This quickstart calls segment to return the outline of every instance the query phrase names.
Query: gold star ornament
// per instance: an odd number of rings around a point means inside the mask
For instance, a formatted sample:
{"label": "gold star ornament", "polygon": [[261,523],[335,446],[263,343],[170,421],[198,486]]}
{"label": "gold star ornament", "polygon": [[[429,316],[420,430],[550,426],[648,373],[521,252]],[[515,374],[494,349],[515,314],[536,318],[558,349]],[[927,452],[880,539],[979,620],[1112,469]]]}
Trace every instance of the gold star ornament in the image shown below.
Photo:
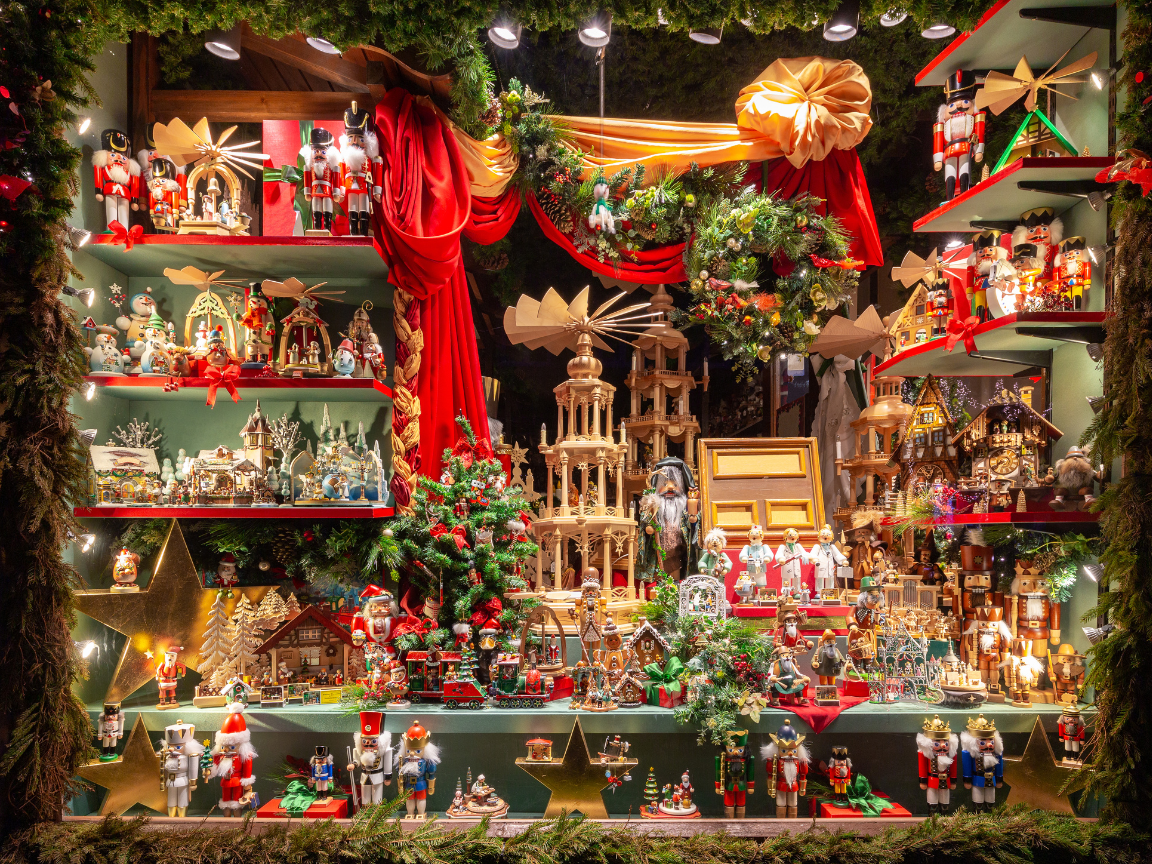
{"label": "gold star ornament", "polygon": [[560,816],[562,811],[576,811],[591,819],[609,819],[601,793],[638,764],[637,760],[628,759],[604,763],[592,761],[580,721],[576,718],[562,760],[547,762],[531,762],[522,757],[516,759],[516,764],[551,791],[544,818]]}
{"label": "gold star ornament", "polygon": [[111,762],[95,761],[77,770],[80,776],[109,790],[99,812],[101,816],[111,815],[119,816],[138,803],[161,813],[166,813],[167,793],[162,787],[160,761],[153,749],[142,716],[138,713],[121,757]]}
{"label": "gold star ornament", "polygon": [[[121,702],[155,677],[155,667],[169,647],[179,649],[179,661],[192,670],[200,663],[200,647],[217,589],[202,586],[177,520],[173,519],[148,586],[135,593],[115,593],[106,589],[88,589],[75,592],[76,607],[83,613],[127,637],[104,701]],[[230,616],[241,593],[256,605],[270,589],[266,587],[233,588],[235,596],[225,607]]]}
{"label": "gold star ornament", "polygon": [[1004,757],[1004,782],[1010,786],[1004,806],[1023,803],[1032,808],[1058,813],[1073,815],[1074,811],[1068,796],[1060,790],[1072,769],[1061,766],[1055,757],[1039,716],[1037,716],[1023,754],[1018,757]]}

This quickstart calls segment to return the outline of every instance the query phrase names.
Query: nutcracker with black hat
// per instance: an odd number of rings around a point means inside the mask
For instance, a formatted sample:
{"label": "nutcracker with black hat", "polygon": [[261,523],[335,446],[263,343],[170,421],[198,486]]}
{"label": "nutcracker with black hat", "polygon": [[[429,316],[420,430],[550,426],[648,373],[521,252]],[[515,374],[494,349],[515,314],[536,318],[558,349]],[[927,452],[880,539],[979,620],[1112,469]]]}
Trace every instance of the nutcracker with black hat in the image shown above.
{"label": "nutcracker with black hat", "polygon": [[1064,745],[1064,754],[1061,764],[1077,768],[1083,764],[1080,756],[1085,736],[1085,726],[1078,707],[1074,700],[1061,703],[1062,710],[1060,719],[1058,723],[1058,734]]}
{"label": "nutcracker with black hat", "polygon": [[715,756],[715,793],[724,795],[725,818],[745,818],[746,795],[753,794],[755,783],[755,759],[748,742],[748,729],[729,730],[724,733],[724,752]]}
{"label": "nutcracker with black hat", "polygon": [[345,134],[340,137],[340,183],[345,211],[348,215],[351,235],[366,236],[370,234],[369,216],[373,201],[380,203],[382,191],[382,160],[379,155],[379,144],[368,112],[358,107],[355,101],[344,113]]}
{"label": "nutcracker with black hat", "polygon": [[[393,753],[391,749],[391,733],[383,731],[384,713],[379,711],[360,711],[360,729],[354,735],[354,747],[348,751],[347,769],[351,778],[354,796],[358,780],[360,797],[357,803],[361,807],[373,804],[378,804],[382,801],[383,787],[391,783],[393,772]],[[358,769],[358,779],[355,773]]]}
{"label": "nutcracker with black hat", "polygon": [[949,77],[945,85],[945,103],[939,106],[937,120],[933,130],[933,162],[936,171],[945,170],[945,199],[949,200],[968,189],[971,183],[972,161],[980,162],[983,158],[985,113],[975,109],[975,72],[956,69]]}
{"label": "nutcracker with black hat", "polygon": [[330,787],[333,780],[334,769],[332,757],[326,745],[316,745],[314,753],[309,762],[309,770],[308,785],[317,792],[317,801],[322,803],[328,800]]}
{"label": "nutcracker with black hat", "polygon": [[103,762],[113,761],[117,758],[116,751],[117,742],[124,737],[124,716],[118,701],[104,702],[103,712],[98,716],[96,738],[100,740],[102,750],[99,760]]}
{"label": "nutcracker with black hat", "polygon": [[993,229],[974,234],[972,238],[972,251],[967,261],[965,287],[971,313],[984,322],[994,317],[989,307],[988,294],[999,281],[1010,279],[1016,275],[1008,259],[1008,250],[1000,244],[1001,231]]}
{"label": "nutcracker with black hat", "polygon": [[312,226],[304,231],[306,236],[329,236],[331,232],[333,212],[333,199],[340,194],[337,190],[340,168],[340,151],[335,147],[332,133],[322,127],[314,126],[311,131],[309,143],[300,149],[300,155],[304,162],[304,179],[303,190],[305,201],[311,204]]}
{"label": "nutcracker with black hat", "polygon": [[920,733],[916,735],[919,783],[921,789],[926,790],[929,813],[946,814],[950,801],[950,791],[955,785],[957,777],[957,765],[955,760],[959,744],[958,736],[950,731],[950,723],[941,720],[937,714],[932,720],[925,719]]}
{"label": "nutcracker with black hat", "polygon": [[115,220],[128,229],[130,212],[139,209],[138,199],[141,192],[141,166],[130,157],[131,148],[127,135],[118,129],[105,129],[101,136],[102,149],[93,153],[92,160],[96,201],[104,203],[106,220],[109,225]]}
{"label": "nutcracker with black hat", "polygon": [[961,733],[962,759],[962,769],[965,788],[971,790],[972,802],[976,812],[987,810],[996,801],[996,791],[1003,783],[1003,744],[1000,734],[996,729],[994,721],[988,721],[982,714],[974,719],[969,717],[965,730]]}
{"label": "nutcracker with black hat", "polygon": [[182,169],[176,167],[170,159],[152,154],[148,167],[147,192],[149,211],[153,226],[160,232],[172,233],[177,231],[179,218],[187,205],[186,179]]}
{"label": "nutcracker with black hat", "polygon": [[1013,231],[1012,240],[1014,255],[1018,246],[1025,243],[1035,244],[1035,256],[1041,263],[1041,268],[1036,277],[1037,283],[1044,284],[1053,278],[1053,265],[1057,250],[1063,238],[1063,224],[1052,207],[1039,207],[1021,213],[1019,223]]}
{"label": "nutcracker with black hat", "polygon": [[834,746],[831,753],[831,757],[828,763],[828,774],[835,801],[848,803],[847,790],[851,781],[852,763],[848,753],[848,748],[844,746]]}
{"label": "nutcracker with black hat", "polygon": [[253,770],[253,760],[258,756],[251,743],[251,732],[247,729],[242,703],[237,702],[228,705],[228,713],[215,736],[215,741],[211,753],[213,765],[210,776],[219,778],[221,785],[221,797],[217,804],[226,817],[237,817],[241,808],[251,803],[254,793],[252,787],[255,781]]}
{"label": "nutcracker with black hat", "polygon": [[1091,263],[1089,259],[1085,237],[1077,235],[1061,240],[1058,245],[1059,250],[1054,259],[1053,266],[1061,295],[1070,299],[1074,311],[1082,311],[1091,282]]}
{"label": "nutcracker with black hat", "polygon": [[403,735],[397,756],[400,789],[410,794],[405,803],[408,819],[424,819],[426,815],[427,797],[435,793],[436,767],[441,760],[438,747],[430,742],[430,733],[416,720]]}
{"label": "nutcracker with black hat", "polygon": [[772,742],[762,748],[761,754],[769,766],[769,782],[774,782],[776,791],[776,818],[798,818],[798,799],[806,794],[806,786],[810,755],[808,750],[803,744],[806,736],[798,734],[786,719],[775,734],[768,735]]}

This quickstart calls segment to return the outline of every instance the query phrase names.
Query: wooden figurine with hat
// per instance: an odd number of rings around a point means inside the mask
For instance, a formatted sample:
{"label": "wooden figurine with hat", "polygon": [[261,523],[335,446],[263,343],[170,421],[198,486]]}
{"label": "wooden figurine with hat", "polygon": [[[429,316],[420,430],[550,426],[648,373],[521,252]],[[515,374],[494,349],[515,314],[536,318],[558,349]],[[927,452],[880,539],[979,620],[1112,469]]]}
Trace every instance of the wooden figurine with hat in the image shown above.
{"label": "wooden figurine with hat", "polygon": [[186,179],[182,169],[176,167],[170,159],[150,153],[147,168],[147,196],[150,218],[154,228],[159,232],[166,233],[176,232],[180,215],[187,205]]}
{"label": "wooden figurine with hat", "polygon": [[769,676],[767,680],[770,703],[773,707],[779,706],[781,698],[786,698],[789,704],[798,705],[808,705],[806,694],[810,678],[802,674],[795,660],[796,649],[783,644],[777,644],[773,650]]}
{"label": "wooden figurine with hat", "polygon": [[828,774],[835,802],[848,803],[847,790],[851,782],[852,770],[852,763],[849,757],[847,747],[840,745],[832,747],[831,757],[828,763]]}
{"label": "wooden figurine with hat", "polygon": [[1077,235],[1061,240],[1058,245],[1058,251],[1053,263],[1055,278],[1058,282],[1061,295],[1069,298],[1074,311],[1082,311],[1091,283],[1091,265],[1085,237]]}
{"label": "wooden figurine with hat", "polygon": [[1050,581],[1035,568],[1032,561],[1019,559],[1015,563],[1016,575],[1011,584],[1010,593],[1004,600],[1008,627],[1014,638],[1021,638],[1030,643],[1030,654],[1045,663],[1049,651],[1048,642],[1059,645],[1060,640],[1061,604],[1052,599]]}
{"label": "wooden figurine with hat", "polygon": [[253,761],[257,754],[251,744],[251,732],[247,729],[242,703],[236,702],[228,705],[228,713],[215,736],[215,740],[211,752],[213,767],[210,776],[219,778],[221,785],[221,796],[218,805],[226,817],[238,817],[240,809],[252,803],[254,792],[252,788],[255,781],[253,770]]}
{"label": "wooden figurine with hat", "polygon": [[436,769],[441,759],[438,747],[430,742],[430,734],[419,721],[414,721],[403,734],[398,757],[398,771],[401,790],[410,794],[405,803],[408,819],[424,819],[426,815],[427,797],[435,793]]}
{"label": "wooden figurine with hat", "polygon": [[754,793],[755,779],[755,762],[748,743],[749,730],[729,730],[724,733],[724,752],[715,757],[715,792],[724,796],[725,818],[745,818],[746,796]]}
{"label": "wooden figurine with hat", "polygon": [[950,791],[955,785],[957,777],[956,757],[959,744],[958,736],[951,732],[949,723],[936,715],[933,719],[924,721],[921,732],[916,735],[918,755],[918,772],[920,789],[926,790],[929,812],[946,815],[950,801]]}
{"label": "wooden figurine with hat", "polygon": [[807,775],[810,758],[809,752],[803,743],[806,736],[798,734],[787,719],[776,734],[770,734],[771,743],[762,748],[761,755],[770,765],[768,774],[769,782],[774,783],[776,792],[776,818],[798,818],[798,799],[806,794]]}
{"label": "wooden figurine with hat", "polygon": [[976,719],[968,718],[966,728],[961,734],[963,780],[965,788],[971,790],[973,808],[978,813],[989,809],[996,801],[996,791],[1003,783],[1003,744],[1000,733],[996,729],[994,721],[989,721],[981,714]]}
{"label": "wooden figurine with hat", "polygon": [[370,235],[369,215],[372,209],[372,201],[379,203],[381,199],[383,162],[379,154],[379,145],[369,114],[353,101],[344,114],[345,133],[340,137],[340,190],[339,194],[349,218],[350,234],[364,236]]}
{"label": "wooden figurine with hat", "polygon": [[1085,656],[1076,652],[1072,645],[1065,643],[1060,645],[1057,651],[1048,655],[1048,667],[1049,677],[1055,691],[1055,699],[1058,704],[1076,703],[1083,686],[1086,671]]}
{"label": "wooden figurine with hat", "polygon": [[98,761],[105,762],[114,761],[117,757],[116,752],[117,742],[124,736],[124,715],[118,701],[106,701],[103,706],[103,711],[97,719],[96,737],[100,742],[102,751]]}
{"label": "wooden figurine with hat", "polygon": [[1064,745],[1064,755],[1062,759],[1062,764],[1071,767],[1079,767],[1083,764],[1081,754],[1086,728],[1075,700],[1062,702],[1061,716],[1058,722],[1058,734]]}
{"label": "wooden figurine with hat", "polygon": [[799,532],[793,528],[787,528],[784,533],[783,542],[777,550],[775,556],[775,562],[780,568],[781,588],[780,593],[781,597],[792,594],[799,594],[803,587],[801,565],[810,564],[809,554],[799,542]]}
{"label": "wooden figurine with hat", "polygon": [[1020,637],[1012,640],[1011,656],[1005,661],[1005,681],[1012,706],[1026,708],[1031,706],[1031,690],[1039,686],[1044,667],[1040,660],[1030,655],[1028,642]]}
{"label": "wooden figurine with hat", "polygon": [[825,629],[811,659],[812,670],[818,674],[819,683],[816,692],[816,704],[834,706],[841,704],[836,688],[836,680],[844,668],[846,659],[838,646],[835,632],[831,629]]}
{"label": "wooden figurine with hat", "polygon": [[861,580],[860,589],[855,606],[852,611],[853,622],[862,630],[874,630],[881,626],[885,617],[886,602],[879,581],[876,577],[869,575]]}
{"label": "wooden figurine with hat", "polygon": [[1039,262],[1040,270],[1035,280],[1042,285],[1053,278],[1053,266],[1057,250],[1063,238],[1063,223],[1052,207],[1040,207],[1023,212],[1012,236],[1012,244],[1015,256],[1017,249],[1023,244],[1032,244],[1035,248],[1033,255]]}
{"label": "wooden figurine with hat", "polygon": [[984,111],[976,111],[974,102],[976,82],[974,72],[957,69],[950,75],[945,85],[945,103],[939,106],[937,120],[933,128],[933,162],[936,171],[945,170],[945,200],[949,200],[968,189],[971,183],[972,161],[979,162],[983,160],[985,116]]}
{"label": "wooden figurine with hat", "polygon": [[971,315],[978,317],[981,322],[986,322],[993,317],[989,307],[988,294],[999,281],[1010,278],[1015,275],[1014,270],[1008,262],[1008,251],[1000,243],[1001,231],[994,229],[977,233],[972,236],[972,251],[966,263],[965,288]]}
{"label": "wooden figurine with hat", "polygon": [[976,617],[969,622],[963,636],[962,654],[977,669],[990,694],[1000,694],[1000,668],[1007,663],[1013,638],[1003,619],[1005,610],[996,606],[985,606],[976,610]]}
{"label": "wooden figurine with hat", "polygon": [[332,362],[334,377],[341,378],[351,378],[356,368],[357,357],[355,347],[350,339],[344,338],[333,353]]}
{"label": "wooden figurine with hat", "polygon": [[94,152],[92,157],[96,201],[104,203],[107,225],[117,220],[126,230],[129,226],[130,211],[138,210],[141,185],[141,166],[131,158],[131,149],[128,136],[118,129],[110,128],[101,133],[101,149]]}
{"label": "wooden figurine with hat", "polygon": [[777,607],[776,626],[772,633],[772,640],[775,645],[784,645],[798,651],[807,651],[812,649],[813,643],[802,635],[799,629],[807,623],[807,614],[804,610],[800,609],[795,601],[787,597],[782,597]]}
{"label": "wooden figurine with hat", "polygon": [[307,782],[310,788],[314,788],[317,794],[317,802],[322,803],[328,801],[330,787],[334,779],[334,773],[333,758],[326,745],[316,745],[313,756],[309,759],[309,774]]}
{"label": "wooden figurine with hat", "polygon": [[333,214],[333,198],[338,195],[337,189],[340,167],[340,152],[335,146],[331,131],[315,125],[311,130],[309,143],[302,147],[299,154],[304,162],[304,175],[303,192],[305,200],[311,206],[312,225],[305,229],[305,236],[324,237],[331,235]]}
{"label": "wooden figurine with hat", "polygon": [[169,817],[185,817],[191,792],[196,789],[200,773],[201,756],[204,752],[204,746],[195,739],[195,726],[179,720],[174,724],[165,727],[163,743],[157,755],[159,760],[161,789],[167,792],[167,813]]}
{"label": "wooden figurine with hat", "polygon": [[1043,484],[1051,483],[1055,488],[1055,495],[1049,506],[1056,510],[1087,510],[1089,505],[1094,501],[1094,480],[1103,483],[1110,471],[1102,464],[1097,468],[1093,467],[1085,451],[1077,446],[1071,446],[1063,458],[1056,461],[1053,473],[1041,480]]}
{"label": "wooden figurine with hat", "polygon": [[159,701],[157,707],[160,711],[179,707],[175,694],[178,680],[186,676],[188,668],[182,663],[178,662],[178,652],[184,649],[181,647],[168,647],[163,652],[161,658],[157,664],[155,676],[159,691]]}
{"label": "wooden figurine with hat", "polygon": [[[360,728],[354,735],[354,748],[348,751],[348,769],[352,782],[354,797],[358,785],[360,798],[356,803],[361,807],[382,802],[384,785],[390,785],[393,773],[393,755],[391,747],[391,733],[383,730],[384,712],[367,710],[359,712]],[[359,769],[358,784],[354,772]]]}

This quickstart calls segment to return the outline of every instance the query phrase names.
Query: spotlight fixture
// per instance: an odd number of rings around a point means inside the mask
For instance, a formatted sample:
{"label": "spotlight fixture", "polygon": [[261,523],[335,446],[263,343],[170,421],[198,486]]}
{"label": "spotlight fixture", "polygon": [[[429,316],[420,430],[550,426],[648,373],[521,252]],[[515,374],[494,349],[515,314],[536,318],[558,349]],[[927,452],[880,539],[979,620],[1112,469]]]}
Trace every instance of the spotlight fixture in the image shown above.
{"label": "spotlight fixture", "polygon": [[1088,253],[1093,263],[1099,264],[1104,260],[1111,247],[1107,245],[1094,245],[1088,247]]}
{"label": "spotlight fixture", "polygon": [[1085,346],[1087,352],[1090,358],[1094,363],[1098,363],[1102,360],[1104,347],[1102,343],[1086,343]]}
{"label": "spotlight fixture", "polygon": [[86,401],[91,401],[96,394],[96,386],[94,382],[90,382],[86,385],[84,393]]}
{"label": "spotlight fixture", "polygon": [[880,21],[881,25],[885,27],[895,27],[904,21],[909,16],[906,11],[895,9],[890,9],[881,16]]}
{"label": "spotlight fixture", "polygon": [[331,42],[321,37],[311,36],[307,36],[305,42],[315,49],[328,54],[338,55],[342,52]]}
{"label": "spotlight fixture", "polygon": [[1102,575],[1102,566],[1099,564],[1084,564],[1083,568],[1085,575],[1094,582],[1099,583],[1100,576]]}
{"label": "spotlight fixture", "polygon": [[61,289],[63,294],[77,298],[89,308],[92,306],[95,298],[95,292],[90,289],[76,289],[70,286],[65,286]]}
{"label": "spotlight fixture", "polygon": [[849,40],[857,34],[859,26],[859,0],[842,0],[840,5],[824,25],[823,37],[826,41],[835,42],[841,42]]}
{"label": "spotlight fixture", "polygon": [[1093,646],[1098,644],[1110,635],[1116,629],[1114,624],[1105,624],[1100,627],[1082,627],[1082,631],[1089,642]]}
{"label": "spotlight fixture", "polygon": [[84,117],[80,122],[77,129],[79,135],[85,134],[90,127],[92,122],[90,117]]}
{"label": "spotlight fixture", "polygon": [[67,228],[69,240],[73,249],[80,248],[89,242],[92,236],[91,232],[87,231],[86,229],[69,226]]}
{"label": "spotlight fixture", "polygon": [[1103,408],[1105,403],[1105,399],[1103,395],[1095,397],[1085,397],[1094,415],[1098,415]]}
{"label": "spotlight fixture", "polygon": [[98,430],[94,428],[92,429],[80,430],[79,435],[84,444],[89,447],[93,445]]}
{"label": "spotlight fixture", "polygon": [[81,551],[87,553],[92,547],[96,538],[94,534],[90,533],[81,535]]}
{"label": "spotlight fixture", "polygon": [[963,240],[958,238],[954,238],[947,243],[945,247],[946,252],[948,250],[959,248],[964,245]]}
{"label": "spotlight fixture", "polygon": [[522,30],[522,25],[516,22],[506,15],[501,15],[488,30],[489,40],[498,47],[506,49],[514,49],[518,47]]}
{"label": "spotlight fixture", "polygon": [[723,31],[723,26],[716,28],[710,28],[690,29],[688,34],[690,39],[700,44],[715,45],[721,42]]}
{"label": "spotlight fixture", "polygon": [[1089,204],[1094,211],[1098,212],[1102,210],[1107,202],[1112,196],[1112,191],[1105,191],[1095,190],[1086,195]]}
{"label": "spotlight fixture", "polygon": [[605,47],[610,41],[612,29],[612,17],[610,11],[602,10],[583,24],[578,31],[578,37],[581,43],[590,47],[597,48]]}
{"label": "spotlight fixture", "polygon": [[921,35],[925,38],[934,40],[946,38],[952,35],[956,32],[955,27],[942,20],[937,20],[922,31]]}
{"label": "spotlight fixture", "polygon": [[240,59],[241,35],[241,25],[237,24],[228,30],[214,28],[205,32],[205,48],[214,55],[223,59],[234,61]]}

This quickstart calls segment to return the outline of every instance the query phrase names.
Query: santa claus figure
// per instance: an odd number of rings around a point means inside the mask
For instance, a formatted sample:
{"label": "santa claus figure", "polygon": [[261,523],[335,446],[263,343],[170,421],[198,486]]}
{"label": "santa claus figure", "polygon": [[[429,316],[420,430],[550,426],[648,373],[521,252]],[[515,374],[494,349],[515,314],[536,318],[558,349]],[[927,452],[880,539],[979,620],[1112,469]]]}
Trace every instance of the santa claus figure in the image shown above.
{"label": "santa claus figure", "polygon": [[945,200],[949,200],[968,189],[971,183],[972,161],[979,162],[983,160],[985,113],[974,109],[975,72],[956,70],[949,77],[945,85],[945,103],[939,106],[937,120],[933,130],[933,161],[936,172],[943,169],[945,176]]}
{"label": "santa claus figure", "polygon": [[105,204],[105,216],[108,224],[117,221],[127,229],[129,225],[130,210],[134,211],[139,209],[138,199],[141,191],[141,166],[130,157],[130,145],[126,134],[116,129],[105,129],[101,137],[102,149],[93,153],[92,162],[94,171],[95,199]]}
{"label": "santa claus figure", "polygon": [[644,531],[637,558],[641,580],[647,582],[653,581],[660,566],[661,550],[664,556],[663,569],[671,575],[687,574],[689,565],[698,558],[699,533],[697,507],[698,499],[691,497],[696,491],[691,470],[684,461],[675,457],[666,457],[658,462],[649,478],[649,492],[640,499],[639,522]]}
{"label": "santa claus figure", "polygon": [[219,778],[221,786],[221,797],[217,804],[226,817],[237,817],[241,808],[250,804],[253,797],[252,785],[255,781],[253,770],[253,761],[257,754],[251,744],[251,732],[247,729],[242,703],[236,702],[228,705],[228,713],[215,737],[215,742],[211,752],[213,765],[210,776]]}
{"label": "santa claus figure", "polygon": [[1053,278],[1053,266],[1057,250],[1063,237],[1063,224],[1061,219],[1055,216],[1055,211],[1049,207],[1041,207],[1024,212],[1020,218],[1020,222],[1013,231],[1012,242],[1014,251],[1020,244],[1033,244],[1035,248],[1034,257],[1041,262],[1040,271],[1036,277],[1036,282],[1042,285]]}
{"label": "santa claus figure", "polygon": [[166,649],[156,668],[155,677],[158,685],[159,695],[158,709],[162,710],[180,707],[174,696],[179,679],[185,677],[187,670],[185,664],[177,662],[178,653],[183,647]]}
{"label": "santa claus figure", "polygon": [[352,102],[351,107],[344,113],[345,133],[340,139],[340,179],[345,210],[348,214],[351,235],[366,236],[370,234],[369,216],[371,211],[371,201],[381,202],[383,162],[379,155],[379,145],[368,112],[358,108],[356,102]]}
{"label": "santa claus figure", "polygon": [[231,597],[232,593],[231,589],[238,584],[238,576],[236,560],[232,553],[226,553],[218,563],[218,567],[214,581],[220,589],[226,592],[226,596]]}
{"label": "santa claus figure", "polygon": [[400,610],[392,594],[378,585],[369,584],[359,596],[361,605],[352,622],[352,638],[355,646],[362,647],[367,641],[380,646],[389,661],[396,658],[396,652],[392,643],[394,627],[400,617]]}
{"label": "santa claus figure", "polygon": [[989,810],[996,800],[996,791],[1003,783],[1003,744],[1000,734],[996,729],[994,721],[990,722],[982,714],[976,719],[968,718],[966,729],[961,734],[963,776],[965,788],[971,790],[973,808],[977,813]]}
{"label": "santa claus figure", "polygon": [[931,720],[925,720],[921,732],[916,735],[918,754],[918,772],[920,789],[926,790],[929,813],[947,814],[950,801],[950,791],[955,785],[957,777],[957,766],[955,760],[959,744],[958,736],[951,732],[949,723],[940,719],[938,715]]}
{"label": "santa claus figure", "polygon": [[303,188],[305,201],[311,204],[312,226],[305,233],[310,236],[327,236],[331,234],[333,211],[333,198],[340,196],[336,184],[338,179],[340,164],[340,153],[334,145],[332,134],[324,128],[312,127],[309,144],[300,149],[300,155],[304,161],[304,183]]}
{"label": "santa claus figure", "polygon": [[769,782],[774,782],[776,791],[776,818],[798,818],[798,799],[806,794],[806,781],[810,757],[807,748],[802,744],[806,736],[798,734],[787,719],[776,734],[770,734],[771,743],[762,748],[762,756],[767,762]]}

